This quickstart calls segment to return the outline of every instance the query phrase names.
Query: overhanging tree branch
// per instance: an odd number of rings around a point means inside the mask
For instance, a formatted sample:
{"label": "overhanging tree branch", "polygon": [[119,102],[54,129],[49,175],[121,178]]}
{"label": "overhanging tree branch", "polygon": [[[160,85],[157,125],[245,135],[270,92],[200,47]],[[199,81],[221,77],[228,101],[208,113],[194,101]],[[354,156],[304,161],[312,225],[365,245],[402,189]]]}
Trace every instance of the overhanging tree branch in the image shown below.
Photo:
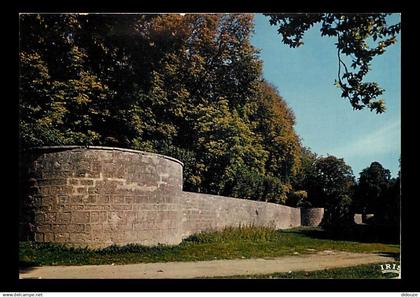
{"label": "overhanging tree branch", "polygon": [[[349,99],[353,108],[359,110],[367,107],[371,110],[381,113],[385,111],[385,105],[383,99],[378,98],[385,91],[375,82],[365,82],[364,80],[369,70],[370,64],[375,57],[383,54],[386,48],[396,42],[396,36],[400,31],[400,23],[388,26],[385,18],[388,14],[383,13],[369,14],[336,14],[328,13],[320,14],[264,14],[270,18],[269,23],[278,27],[278,33],[282,35],[282,42],[293,48],[303,45],[303,35],[308,29],[317,23],[321,23],[320,31],[322,36],[337,37],[338,70],[338,85],[342,91],[341,97]],[[351,65],[354,70],[349,70],[344,62],[341,58],[341,53],[351,57],[352,61]],[[341,66],[345,67],[345,73],[341,75]]]}

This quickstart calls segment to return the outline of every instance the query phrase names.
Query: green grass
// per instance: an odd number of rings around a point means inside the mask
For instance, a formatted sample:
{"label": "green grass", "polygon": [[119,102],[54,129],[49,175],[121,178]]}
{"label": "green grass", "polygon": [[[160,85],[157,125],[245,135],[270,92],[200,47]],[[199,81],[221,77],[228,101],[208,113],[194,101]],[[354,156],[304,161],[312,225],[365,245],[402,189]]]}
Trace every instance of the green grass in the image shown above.
{"label": "green grass", "polygon": [[73,248],[58,244],[27,242],[20,242],[20,266],[62,265],[119,264],[157,262],[180,261],[197,261],[221,259],[258,258],[269,258],[290,255],[296,255],[325,250],[337,250],[355,252],[386,253],[395,256],[399,254],[399,245],[395,244],[373,243],[327,239],[317,235],[324,234],[322,230],[315,228],[298,228],[286,230],[276,230],[265,227],[242,227],[238,228],[227,228],[222,231],[201,233],[191,236],[178,245],[174,246],[161,245],[150,247],[138,245],[114,246],[102,249],[93,250],[85,248]]}
{"label": "green grass", "polygon": [[392,273],[388,273],[384,274],[381,272],[381,268],[379,264],[369,264],[365,265],[360,265],[351,267],[341,268],[327,269],[316,271],[307,272],[303,271],[299,271],[287,273],[258,274],[256,275],[243,275],[223,277],[213,277],[211,278],[224,279],[235,279],[239,278],[254,279],[386,279],[393,278],[398,276],[398,274]]}

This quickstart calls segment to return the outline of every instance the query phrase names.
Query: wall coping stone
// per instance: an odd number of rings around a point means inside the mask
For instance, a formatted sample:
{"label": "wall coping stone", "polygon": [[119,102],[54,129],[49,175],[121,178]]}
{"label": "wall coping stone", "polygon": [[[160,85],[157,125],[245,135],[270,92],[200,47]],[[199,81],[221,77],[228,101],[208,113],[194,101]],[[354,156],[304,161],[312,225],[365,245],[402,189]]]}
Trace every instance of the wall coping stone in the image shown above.
{"label": "wall coping stone", "polygon": [[160,158],[166,159],[179,163],[183,168],[184,164],[180,160],[164,155],[148,152],[138,150],[123,148],[116,147],[100,146],[89,146],[69,145],[65,145],[61,146],[42,146],[32,147],[25,150],[25,151],[40,150],[78,150],[82,149],[105,150],[118,151],[134,153],[148,156],[147,155]]}

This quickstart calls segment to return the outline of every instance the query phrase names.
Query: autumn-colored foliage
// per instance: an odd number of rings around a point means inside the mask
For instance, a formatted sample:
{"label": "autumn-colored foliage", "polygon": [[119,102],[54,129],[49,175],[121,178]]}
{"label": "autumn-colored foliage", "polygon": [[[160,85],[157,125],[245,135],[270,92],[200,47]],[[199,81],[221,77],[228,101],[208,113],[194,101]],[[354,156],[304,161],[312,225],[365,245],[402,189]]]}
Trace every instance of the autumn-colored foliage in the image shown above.
{"label": "autumn-colored foliage", "polygon": [[290,179],[297,173],[300,166],[300,142],[293,128],[294,119],[293,113],[276,89],[262,79],[262,63],[249,40],[253,25],[253,17],[249,14],[203,14],[135,15],[21,14],[20,21],[20,141],[22,148],[40,145],[78,144],[119,146],[170,155],[184,162],[184,189],[194,191],[284,203],[291,188]]}

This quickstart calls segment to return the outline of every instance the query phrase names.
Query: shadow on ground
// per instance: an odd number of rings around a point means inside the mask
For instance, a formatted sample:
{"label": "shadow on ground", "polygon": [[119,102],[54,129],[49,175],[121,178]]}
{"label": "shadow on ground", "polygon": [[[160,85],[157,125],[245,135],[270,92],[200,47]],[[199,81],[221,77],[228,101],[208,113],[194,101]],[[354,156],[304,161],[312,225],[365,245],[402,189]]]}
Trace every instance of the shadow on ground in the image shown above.
{"label": "shadow on ground", "polygon": [[19,261],[19,272],[22,273],[28,272],[33,270],[36,265],[34,262],[28,261]]}
{"label": "shadow on ground", "polygon": [[400,261],[400,253],[392,252],[380,252],[376,253],[377,255],[386,257],[390,257],[394,258],[395,261]]}
{"label": "shadow on ground", "polygon": [[327,231],[320,228],[306,229],[302,229],[296,232],[312,238],[322,239],[337,240],[351,241],[367,243],[400,244],[400,229],[396,226],[391,226],[375,225],[361,224],[359,225],[354,225],[338,231]]}

